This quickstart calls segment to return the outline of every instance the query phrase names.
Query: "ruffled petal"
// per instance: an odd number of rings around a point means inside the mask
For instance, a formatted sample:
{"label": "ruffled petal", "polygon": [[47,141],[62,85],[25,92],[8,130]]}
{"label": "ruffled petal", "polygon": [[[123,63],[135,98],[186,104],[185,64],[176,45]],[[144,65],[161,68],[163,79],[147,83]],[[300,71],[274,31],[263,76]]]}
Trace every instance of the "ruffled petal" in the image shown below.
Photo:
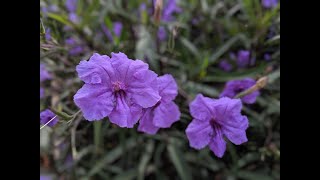
{"label": "ruffled petal", "polygon": [[209,143],[212,138],[211,137],[213,133],[213,130],[209,123],[209,121],[203,121],[195,119],[188,125],[188,126],[186,130],[186,134],[189,141],[189,145],[194,148],[197,149],[201,149],[205,147]]}
{"label": "ruffled petal", "polygon": [[103,85],[98,84],[94,85],[89,84],[85,84],[82,88],[78,90],[78,91],[74,96],[74,101],[76,105],[80,108],[83,113],[84,118],[90,121],[99,120],[109,115],[110,113],[113,109],[113,96],[111,91],[110,91]]}
{"label": "ruffled petal", "polygon": [[177,84],[172,76],[173,75],[166,74],[165,75],[158,77],[157,80],[159,92],[159,94],[161,97],[161,101],[167,103],[175,99],[178,93],[178,88]]}
{"label": "ruffled petal", "polygon": [[240,116],[242,117],[237,117],[238,119],[232,122],[234,122],[232,125],[234,126],[224,126],[222,129],[223,134],[233,143],[237,145],[239,145],[243,143],[248,141],[246,134],[246,130],[248,127],[248,120],[246,116]]}
{"label": "ruffled petal", "polygon": [[147,108],[143,114],[139,122],[139,124],[138,131],[146,133],[152,135],[156,134],[157,132],[160,128],[155,126],[153,123],[153,119],[154,115],[153,116],[152,108]]}
{"label": "ruffled petal", "polygon": [[175,103],[171,101],[172,102],[166,103],[161,103],[154,109],[154,113],[153,124],[157,127],[165,128],[169,128],[173,123],[179,120],[181,114],[178,107]]}
{"label": "ruffled petal", "polygon": [[202,94],[198,94],[194,100],[190,103],[190,112],[193,118],[200,120],[208,121],[212,119],[212,115],[211,110],[213,106],[213,104],[215,100],[205,97]]}
{"label": "ruffled petal", "polygon": [[220,158],[224,155],[226,148],[226,143],[221,134],[217,135],[216,135],[209,144],[209,148],[213,151],[216,156]]}
{"label": "ruffled petal", "polygon": [[100,84],[102,83],[107,84],[107,87],[111,88],[111,82],[115,77],[114,71],[111,65],[109,57],[105,55],[101,55],[97,53],[96,53],[88,60],[90,61],[82,61],[77,65],[76,69],[78,73],[79,78],[83,81],[88,84]]}
{"label": "ruffled petal", "polygon": [[119,93],[116,98],[116,105],[115,107],[109,116],[110,121],[115,124],[116,124],[121,127],[132,128],[137,122],[141,116],[142,108],[139,106],[135,104],[131,105],[128,105],[128,103],[124,94],[121,94]]}

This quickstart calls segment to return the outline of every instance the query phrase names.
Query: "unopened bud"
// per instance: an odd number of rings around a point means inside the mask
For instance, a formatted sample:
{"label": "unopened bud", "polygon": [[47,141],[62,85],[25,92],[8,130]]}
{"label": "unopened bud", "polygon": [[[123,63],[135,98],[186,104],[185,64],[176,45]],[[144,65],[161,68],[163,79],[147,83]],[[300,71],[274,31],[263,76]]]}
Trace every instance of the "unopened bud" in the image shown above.
{"label": "unopened bud", "polygon": [[154,15],[154,19],[156,24],[160,24],[159,23],[161,19],[163,4],[163,0],[156,0],[155,7]]}

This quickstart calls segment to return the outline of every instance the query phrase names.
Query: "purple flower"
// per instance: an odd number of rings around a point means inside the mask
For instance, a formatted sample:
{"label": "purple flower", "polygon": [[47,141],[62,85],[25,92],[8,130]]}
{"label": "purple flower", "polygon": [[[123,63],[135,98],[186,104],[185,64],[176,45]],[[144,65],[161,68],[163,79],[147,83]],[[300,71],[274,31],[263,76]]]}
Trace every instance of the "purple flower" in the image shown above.
{"label": "purple flower", "polygon": [[51,39],[51,32],[50,28],[47,28],[45,33],[45,37],[46,41],[50,41]]}
{"label": "purple flower", "polygon": [[87,61],[82,60],[76,68],[80,79],[86,83],[83,86],[74,96],[74,102],[82,111],[85,118],[90,121],[99,120],[108,116],[111,122],[121,127],[125,127],[132,128],[141,116],[142,108],[148,108],[154,106],[161,98],[157,90],[157,74],[150,70],[147,64],[140,60],[130,60],[124,53],[118,52],[120,53],[111,53],[111,59],[109,56],[96,53]]}
{"label": "purple flower", "polygon": [[173,101],[178,93],[178,88],[176,83],[174,79],[171,75],[167,74],[157,78],[158,88],[161,99],[155,106],[145,109],[140,121],[138,129],[139,131],[144,132],[148,134],[154,134],[161,128],[168,128],[175,122],[179,120],[180,116],[180,112],[178,107]]}
{"label": "purple flower", "polygon": [[219,63],[219,67],[223,70],[228,72],[232,70],[232,66],[227,60],[223,60]]}
{"label": "purple flower", "polygon": [[65,5],[68,11],[74,13],[76,11],[77,7],[77,0],[66,0],[66,1]]}
{"label": "purple flower", "polygon": [[249,66],[250,60],[250,51],[244,50],[240,50],[239,52],[238,50],[237,59],[237,63],[240,68],[243,68],[247,66],[248,64]]}
{"label": "purple flower", "polygon": [[47,70],[44,64],[40,64],[40,82],[44,82],[43,81],[51,79],[51,76]]}
{"label": "purple flower", "polygon": [[177,0],[168,0],[165,4],[163,8],[162,20],[166,22],[169,22],[174,20],[173,14],[176,13],[181,13],[182,11],[182,9],[181,8],[177,6],[176,1]]}
{"label": "purple flower", "polygon": [[164,26],[160,26],[157,33],[157,36],[160,41],[164,41],[167,37],[167,33],[166,30]]}
{"label": "purple flower", "polygon": [[120,37],[122,30],[123,26],[121,22],[114,22],[113,25],[113,30],[114,34],[118,37]]}
{"label": "purple flower", "polygon": [[[121,22],[114,22],[113,25],[113,34],[114,34],[118,37],[120,37],[122,30],[123,26]],[[103,24],[102,23],[101,27],[103,31],[109,40],[109,41],[113,42],[113,36],[111,31]]]}
{"label": "purple flower", "polygon": [[69,20],[75,24],[77,24],[81,21],[80,20],[76,13],[70,13],[69,16]]}
{"label": "purple flower", "polygon": [[216,156],[221,158],[223,156],[226,149],[226,143],[223,137],[224,136],[230,140],[233,144],[239,145],[245,142],[247,142],[246,131],[248,127],[248,120],[246,116],[241,115],[242,102],[238,99],[232,99],[225,97],[218,99],[213,99],[206,97],[199,93],[194,100],[190,104],[190,112],[193,118],[193,119],[186,129],[186,134],[189,141],[190,146],[196,149],[201,149],[208,145],[211,150],[213,151]]}
{"label": "purple flower", "polygon": [[43,111],[40,114],[40,123],[44,125],[45,124],[51,120],[52,120],[51,122],[46,125],[51,127],[55,125],[59,120],[59,119],[51,110],[47,109]]}
{"label": "purple flower", "polygon": [[52,178],[50,176],[40,175],[40,180],[51,180]]}
{"label": "purple flower", "polygon": [[40,87],[40,98],[43,98],[44,96],[44,89]]}
{"label": "purple flower", "polygon": [[84,50],[84,46],[79,43],[81,42],[75,41],[77,40],[72,37],[71,37],[67,39],[66,38],[65,43],[69,46],[70,46],[69,54],[72,55],[76,55],[81,54]]}
{"label": "purple flower", "polygon": [[[220,95],[220,97],[226,97],[233,98],[239,93],[250,88],[251,87],[256,84],[255,80],[254,80],[250,78],[244,78],[246,79],[238,80],[232,80],[227,82],[225,87],[223,91]],[[244,103],[249,104],[253,104],[256,100],[257,96],[259,96],[260,92],[258,91],[254,91],[254,92],[243,97],[241,99]]]}
{"label": "purple flower", "polygon": [[270,61],[271,59],[271,55],[267,53],[265,55],[264,53],[264,58],[266,61]]}
{"label": "purple flower", "polygon": [[[162,18],[161,16],[162,21],[166,22],[170,22],[174,20],[173,14],[182,12],[182,9],[176,5],[176,0],[169,0],[165,3],[164,4],[162,14]],[[158,38],[160,41],[164,41],[166,39],[167,35],[166,29],[162,26],[160,26],[158,30]],[[154,0],[154,5],[156,4]]]}
{"label": "purple flower", "polygon": [[278,0],[262,0],[262,4],[264,8],[273,8],[277,6]]}

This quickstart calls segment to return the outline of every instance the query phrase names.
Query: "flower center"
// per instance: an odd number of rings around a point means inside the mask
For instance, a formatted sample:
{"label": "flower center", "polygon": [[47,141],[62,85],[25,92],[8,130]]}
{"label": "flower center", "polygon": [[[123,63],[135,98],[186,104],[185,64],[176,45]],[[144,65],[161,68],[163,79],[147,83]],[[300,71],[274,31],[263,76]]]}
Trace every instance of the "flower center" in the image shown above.
{"label": "flower center", "polygon": [[125,86],[124,83],[117,81],[115,82],[112,83],[112,84],[114,92],[117,92],[121,90],[125,90]]}
{"label": "flower center", "polygon": [[221,127],[222,126],[213,119],[211,119],[210,122],[210,124],[213,130],[212,134],[210,134],[210,136],[215,137],[216,136],[219,131],[220,133]]}

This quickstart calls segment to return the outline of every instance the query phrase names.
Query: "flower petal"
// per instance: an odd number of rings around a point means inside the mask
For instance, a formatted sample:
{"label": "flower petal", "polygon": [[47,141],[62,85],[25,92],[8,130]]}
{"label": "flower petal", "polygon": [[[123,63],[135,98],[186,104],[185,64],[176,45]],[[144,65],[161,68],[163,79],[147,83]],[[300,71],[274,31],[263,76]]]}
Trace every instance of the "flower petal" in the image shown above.
{"label": "flower petal", "polygon": [[161,101],[167,103],[175,99],[178,93],[178,88],[177,84],[172,76],[173,75],[166,74],[165,75],[158,77],[157,80],[159,92],[159,94],[161,97]]}
{"label": "flower petal", "polygon": [[221,133],[220,135],[216,135],[213,139],[212,142],[209,143],[209,148],[213,151],[216,156],[220,158],[224,155],[226,148],[226,143],[222,137]]}
{"label": "flower petal", "polygon": [[153,124],[158,127],[164,128],[168,128],[175,122],[179,120],[181,114],[178,107],[175,103],[171,101],[172,102],[166,103],[161,103],[154,109],[154,113]]}
{"label": "flower petal", "polygon": [[144,108],[147,108],[155,105],[161,98],[158,92],[157,87],[157,82],[156,80],[157,74],[152,71],[148,70],[141,70],[139,71],[134,73],[133,76],[134,78],[129,85],[128,92],[131,96],[134,102],[138,104]]}
{"label": "flower petal", "polygon": [[201,94],[198,94],[194,100],[190,103],[190,112],[193,118],[200,120],[207,121],[211,120],[212,119],[212,115],[211,111],[213,104],[215,101],[215,100],[205,97]]}
{"label": "flower petal", "polygon": [[146,133],[152,135],[156,134],[157,132],[160,128],[155,126],[153,123],[153,115],[152,108],[147,108],[143,114],[139,122],[139,124],[138,131]]}
{"label": "flower petal", "polygon": [[246,116],[240,116],[242,117],[238,117],[237,116],[238,120],[234,121],[233,126],[226,126],[222,127],[223,134],[233,143],[237,145],[239,145],[243,143],[248,141],[247,137],[246,136],[246,130],[248,126],[248,120]]}
{"label": "flower petal", "polygon": [[98,84],[103,83],[107,84],[108,85],[106,86],[111,88],[111,81],[114,77],[114,71],[110,63],[110,59],[109,57],[105,55],[101,55],[97,53],[96,53],[88,60],[90,61],[82,61],[77,65],[76,69],[78,73],[79,78],[86,83],[91,84]]}
{"label": "flower petal", "polygon": [[121,127],[124,127],[131,128],[136,124],[140,117],[141,116],[142,108],[137,105],[133,104],[134,105],[128,105],[128,103],[124,94],[120,94],[120,92],[116,98],[116,105],[112,112],[110,113],[109,118],[112,123],[116,124]]}
{"label": "flower petal", "polygon": [[210,126],[209,121],[203,121],[195,119],[193,119],[191,123],[188,126],[186,130],[186,134],[189,141],[189,145],[194,148],[197,149],[201,149],[205,147],[210,142],[213,131],[212,127]]}
{"label": "flower petal", "polygon": [[97,84],[94,85],[90,84],[84,84],[82,88],[78,90],[78,91],[74,96],[74,101],[76,105],[80,108],[83,113],[83,115],[86,119],[90,121],[99,120],[109,115],[113,108],[113,101],[112,103],[113,97],[112,92],[108,90],[108,88],[103,85]]}

